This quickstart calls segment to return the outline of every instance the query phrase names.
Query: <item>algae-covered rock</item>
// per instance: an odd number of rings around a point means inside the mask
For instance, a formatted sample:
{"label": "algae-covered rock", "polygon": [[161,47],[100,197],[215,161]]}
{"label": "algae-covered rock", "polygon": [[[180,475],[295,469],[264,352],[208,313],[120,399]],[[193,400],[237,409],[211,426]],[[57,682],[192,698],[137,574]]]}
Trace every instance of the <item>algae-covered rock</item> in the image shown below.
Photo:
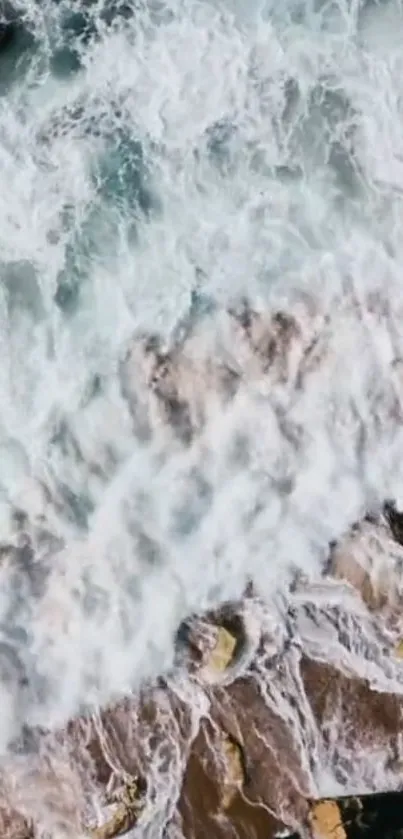
{"label": "algae-covered rock", "polygon": [[222,739],[222,747],[225,764],[225,777],[222,792],[222,796],[221,805],[223,810],[227,810],[230,806],[239,790],[241,790],[246,778],[244,764],[244,760],[240,745],[231,737],[227,733],[223,732]]}
{"label": "algae-covered rock", "polygon": [[202,681],[215,682],[233,666],[243,642],[242,631],[236,628],[218,623],[208,615],[206,619],[195,618],[183,622],[179,628],[177,635],[177,646],[179,657],[185,660],[189,673],[195,673]]}
{"label": "algae-covered rock", "polygon": [[403,834],[403,795],[402,791],[373,793],[359,796],[345,796],[333,799],[323,799],[313,803],[310,813],[309,821],[314,839],[399,839]]}
{"label": "algae-covered rock", "polygon": [[209,674],[212,676],[223,673],[232,663],[237,645],[237,638],[225,628],[221,626],[217,628],[216,644],[210,653],[202,672],[207,675]]}
{"label": "algae-covered rock", "polygon": [[314,839],[346,839],[346,833],[342,823],[342,818],[340,809],[336,801],[332,800],[324,800],[314,804],[310,813],[309,819],[313,833]]}

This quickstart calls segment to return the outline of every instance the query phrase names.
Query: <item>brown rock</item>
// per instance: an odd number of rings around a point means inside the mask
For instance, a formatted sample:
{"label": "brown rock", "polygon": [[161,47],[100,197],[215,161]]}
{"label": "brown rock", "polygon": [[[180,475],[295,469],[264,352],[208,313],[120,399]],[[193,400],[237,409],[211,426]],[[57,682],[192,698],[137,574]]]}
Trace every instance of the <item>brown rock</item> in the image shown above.
{"label": "brown rock", "polygon": [[403,581],[401,570],[403,559],[403,548],[396,543],[391,530],[386,522],[376,518],[358,523],[339,543],[332,548],[328,566],[328,573],[338,579],[343,579],[357,591],[370,610],[382,612],[387,620],[393,620],[403,602]]}
{"label": "brown rock", "polygon": [[[375,784],[378,770],[393,789],[401,782],[402,698],[373,690],[366,680],[309,656],[292,639],[278,646],[262,632],[257,655],[244,676],[226,684],[203,678],[203,667],[220,677],[231,671],[238,644],[244,644],[242,604],[237,603],[190,622],[189,638],[198,656],[196,672],[147,686],[136,696],[131,696],[86,718],[75,719],[56,735],[39,731],[30,753],[11,758],[7,767],[14,783],[2,796],[0,804],[11,808],[7,839],[29,839],[19,835],[32,818],[38,833],[35,839],[77,836],[85,826],[95,839],[110,839],[127,831],[138,819],[143,820],[152,836],[153,824],[165,825],[164,839],[173,839],[179,827],[187,839],[226,839],[233,834],[246,839],[269,839],[286,824],[291,831],[308,824],[311,801],[317,792],[316,781],[324,767],[330,767],[336,781],[348,785],[354,774],[368,788]],[[329,804],[311,813],[311,830],[327,830],[336,812]],[[144,780],[144,798],[133,793],[136,779]],[[321,612],[319,608],[316,616],[320,629]]]}
{"label": "brown rock", "polygon": [[235,392],[239,383],[239,375],[223,361],[209,354],[199,337],[195,334],[183,343],[170,349],[163,348],[157,337],[134,340],[121,369],[122,390],[128,401],[135,423],[136,431],[143,436],[162,429],[170,430],[184,442],[189,443],[195,434],[201,431],[210,413],[222,407]]}
{"label": "brown rock", "polygon": [[281,715],[276,713],[266,704],[255,681],[247,678],[238,680],[224,689],[217,690],[212,698],[211,718],[240,745],[244,756],[245,774],[244,792],[250,800],[265,805],[280,821],[292,826],[297,826],[306,817],[307,811],[306,799],[311,791],[308,778],[304,776],[299,755],[291,732]]}
{"label": "brown rock", "polygon": [[[301,674],[304,686],[319,729],[322,733],[324,749],[331,758],[334,775],[339,775],[342,783],[348,783],[349,779],[345,775],[345,762],[348,757],[352,772],[360,760],[362,783],[371,783],[373,766],[372,755],[377,754],[377,771],[383,770],[384,775],[395,767],[394,785],[399,784],[400,736],[403,732],[403,698],[393,694],[381,693],[371,689],[368,683],[363,679],[348,677],[332,666],[303,657],[301,663]],[[390,779],[393,784],[393,774]]]}
{"label": "brown rock", "polygon": [[323,800],[314,805],[311,810],[309,816],[309,820],[312,830],[314,839],[347,839],[347,835],[342,823],[340,810],[336,801],[330,800]]}
{"label": "brown rock", "polygon": [[4,839],[35,839],[34,828],[32,824],[19,813],[17,811],[0,808],[0,836]]}
{"label": "brown rock", "polygon": [[[205,720],[193,745],[187,766],[179,804],[182,830],[187,839],[205,839],[206,835],[214,839],[225,839],[233,834],[242,839],[271,839],[283,825],[264,807],[258,802],[253,801],[246,793],[244,787],[245,771],[238,753],[235,770],[233,765],[229,772],[228,756],[223,753],[223,744],[226,738],[222,734],[222,730]],[[232,747],[238,748],[232,740]],[[232,786],[231,795],[227,794]]]}

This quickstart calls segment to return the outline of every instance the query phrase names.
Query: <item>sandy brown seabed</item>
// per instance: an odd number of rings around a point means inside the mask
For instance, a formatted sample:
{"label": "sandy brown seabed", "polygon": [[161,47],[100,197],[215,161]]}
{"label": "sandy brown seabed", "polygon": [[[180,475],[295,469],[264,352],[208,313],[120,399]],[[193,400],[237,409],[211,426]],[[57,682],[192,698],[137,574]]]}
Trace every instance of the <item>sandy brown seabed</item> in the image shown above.
{"label": "sandy brown seabed", "polygon": [[[312,799],[320,797],[319,780],[328,770],[342,791],[355,793],[360,782],[367,791],[376,790],[380,777],[389,790],[400,789],[403,779],[403,666],[400,662],[403,542],[403,519],[392,505],[388,505],[354,525],[337,544],[331,545],[323,578],[314,584],[297,577],[282,614],[280,628],[265,618],[267,609],[251,583],[240,602],[228,603],[218,612],[190,617],[178,631],[178,672],[94,714],[70,721],[62,732],[26,731],[18,749],[4,761],[1,779],[0,837],[7,839],[90,836],[94,839],[107,839],[137,827],[133,835],[154,839],[271,839],[287,828],[308,836],[318,836],[318,822],[309,815]],[[180,437],[189,446],[204,423],[208,396],[224,406],[240,388],[240,373],[193,353],[191,337],[169,353],[150,337],[135,341],[124,363],[122,375],[138,433],[148,434],[153,426]],[[297,314],[257,314],[245,305],[229,315],[242,347],[243,376],[265,376],[275,384],[292,376],[296,387],[321,363],[326,351],[326,323],[302,300]],[[373,660],[391,682],[401,685],[401,693],[377,688]],[[346,657],[332,660],[329,638],[334,636],[346,649]],[[141,398],[131,390],[131,380],[140,373],[144,386]],[[307,625],[320,629],[313,639]],[[256,647],[249,645],[252,624]],[[399,410],[391,399],[390,413]],[[332,817],[327,809],[323,822]]]}

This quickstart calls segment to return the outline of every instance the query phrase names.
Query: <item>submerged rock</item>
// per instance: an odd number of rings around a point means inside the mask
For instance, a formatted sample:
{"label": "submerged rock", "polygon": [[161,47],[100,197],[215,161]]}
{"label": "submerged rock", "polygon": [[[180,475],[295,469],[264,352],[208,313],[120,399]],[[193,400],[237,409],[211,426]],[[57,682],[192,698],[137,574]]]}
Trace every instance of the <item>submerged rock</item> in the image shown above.
{"label": "submerged rock", "polygon": [[194,336],[183,343],[168,349],[156,336],[143,336],[133,341],[121,366],[122,391],[129,404],[134,422],[135,432],[142,436],[171,431],[177,439],[187,445],[201,432],[212,412],[224,406],[234,393],[238,382],[237,374],[224,362],[214,361]]}
{"label": "submerged rock", "polygon": [[373,517],[357,524],[332,549],[327,571],[337,579],[344,580],[354,588],[370,610],[382,613],[389,622],[398,617],[403,601],[403,579],[401,573],[401,567],[403,560],[403,549],[396,539],[396,535],[387,519]]}

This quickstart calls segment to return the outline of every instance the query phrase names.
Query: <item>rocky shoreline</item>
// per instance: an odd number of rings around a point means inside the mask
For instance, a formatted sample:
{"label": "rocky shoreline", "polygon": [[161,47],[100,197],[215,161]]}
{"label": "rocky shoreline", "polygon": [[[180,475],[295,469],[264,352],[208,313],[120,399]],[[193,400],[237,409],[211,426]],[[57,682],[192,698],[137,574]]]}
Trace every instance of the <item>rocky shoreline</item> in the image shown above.
{"label": "rocky shoreline", "polygon": [[[295,589],[294,614],[288,609],[289,631],[276,636],[261,620],[257,646],[245,666],[248,621],[263,605],[251,585],[240,603],[231,603],[216,612],[189,619],[178,633],[179,670],[110,707],[73,721],[61,732],[27,731],[4,763],[1,785],[0,831],[4,839],[87,836],[93,839],[112,839],[138,826],[135,836],[195,839],[236,837],[247,839],[269,839],[295,831],[301,836],[327,839],[328,810],[311,810],[313,800],[320,798],[320,773],[331,772],[334,787],[351,788],[351,795],[374,792],[381,776],[389,791],[403,788],[403,668],[398,657],[399,632],[397,602],[391,607],[386,589],[376,597],[368,576],[354,568],[354,550],[363,550],[370,531],[372,539],[389,536],[396,552],[401,548],[394,540],[393,520],[388,509],[378,521],[364,522],[345,539],[353,558],[346,567],[342,549],[334,551],[323,579],[322,602],[327,593],[327,616],[337,579],[365,610],[374,630],[382,636],[385,673],[390,666],[400,676],[401,692],[380,691],[371,686],[371,651],[367,650],[368,679],[341,665],[336,666],[314,656],[304,636],[303,620],[310,620],[309,584],[302,582]],[[347,615],[338,602],[331,619],[337,632],[342,633]],[[322,620],[318,609],[313,623]],[[366,789],[356,789],[361,781]]]}
{"label": "rocky shoreline", "polygon": [[[143,839],[273,839],[288,832],[317,839],[328,836],[313,802],[333,796],[400,790],[403,778],[403,666],[401,662],[403,583],[403,515],[389,500],[348,529],[344,537],[331,544],[321,577],[291,573],[288,589],[273,597],[271,606],[251,582],[242,599],[187,618],[178,629],[174,670],[113,705],[78,716],[58,732],[26,728],[2,763],[0,781],[0,835],[6,839],[75,839],[79,836],[107,839],[130,832]],[[159,339],[144,335],[132,343],[120,370],[123,391],[129,405],[136,436],[146,441],[153,434],[170,445],[175,441],[185,448],[197,442],[212,413],[216,417],[241,391],[245,380],[270,392],[279,427],[292,448],[299,446],[299,427],[286,416],[286,404],[292,390],[300,393],[328,356],[337,337],[337,319],[347,315],[343,301],[332,328],[304,297],[300,299],[293,313],[257,314],[245,304],[227,313],[222,333],[236,350],[236,364],[224,363],[213,340],[202,355],[196,331],[172,349],[164,349]],[[400,409],[398,395],[385,387],[382,409],[374,395],[374,430],[382,413],[385,424],[397,421]],[[334,412],[360,436],[360,428],[347,398]],[[369,312],[380,302],[371,297]]]}
{"label": "rocky shoreline", "polygon": [[[279,41],[275,23],[266,44],[260,39],[244,44],[241,34],[190,20],[189,36],[178,17],[164,39],[143,34],[145,50],[129,69],[118,23],[141,14],[142,2],[79,0],[76,4],[0,1],[0,93],[21,82],[22,98],[4,100],[13,127],[6,125],[5,260],[26,259],[33,272],[33,303],[42,306],[42,289],[51,321],[43,352],[32,352],[30,332],[18,331],[10,356],[30,364],[10,364],[8,381],[24,380],[20,405],[33,405],[28,396],[30,376],[44,373],[35,423],[47,425],[31,463],[18,439],[10,456],[18,476],[0,514],[0,734],[10,741],[6,754],[0,744],[0,839],[397,839],[402,828],[389,795],[403,792],[403,516],[397,498],[403,479],[403,301],[399,269],[400,190],[392,182],[390,165],[400,164],[395,68],[373,68],[355,45],[362,37],[358,22],[352,50],[342,55],[332,42],[330,56],[304,32],[291,52]],[[86,233],[76,249],[100,265],[100,294],[108,291],[84,353],[56,347],[60,313],[72,323],[78,307],[79,280],[75,277],[76,228],[109,196],[120,220],[120,199],[95,158],[96,188],[84,161],[93,155],[92,140],[109,148],[121,130],[127,248],[134,236],[139,245],[119,265],[124,282],[100,261],[101,234]],[[136,304],[149,282],[158,297],[181,277],[171,304],[189,292],[190,310],[173,335],[131,333],[143,313]],[[146,136],[158,152],[155,177],[167,183],[160,191],[166,219],[178,212],[177,225],[157,226],[142,241],[137,218],[148,218],[154,199],[142,154]],[[235,166],[246,157],[233,183],[226,182],[216,196],[205,179],[203,159],[217,144],[229,162],[234,134]],[[223,49],[222,78],[232,68],[228,94],[211,102],[204,117],[191,126],[210,80],[202,71]],[[69,387],[84,367],[70,409],[68,390],[42,413],[41,395],[72,365]],[[271,289],[269,302],[224,301],[225,288]],[[149,97],[165,70],[183,85],[178,113],[171,103],[170,77],[157,92],[161,104]],[[103,33],[110,32],[115,43],[92,63],[86,47],[102,46]],[[363,181],[351,207],[345,200],[345,168],[349,184]],[[14,400],[2,458],[13,443]],[[56,106],[46,104],[40,85],[46,77]],[[174,666],[142,682],[175,652]],[[385,113],[371,88],[391,93]],[[304,188],[305,146],[313,190]],[[40,268],[51,260],[50,293]],[[283,179],[295,179],[296,194],[283,192]],[[111,702],[89,707],[85,703],[98,694]],[[16,263],[17,298],[26,291]],[[151,4],[156,19],[164,17],[164,3]],[[116,292],[128,301],[106,310]],[[7,197],[23,202],[9,216]],[[346,86],[337,63],[349,63]],[[222,300],[204,298],[203,284]],[[145,460],[132,466],[131,457],[139,451]],[[85,67],[89,77],[80,88],[79,73]],[[143,306],[157,319],[152,298]],[[123,653],[113,668],[110,650]],[[34,337],[38,318],[26,319]],[[81,151],[79,133],[92,139]],[[142,686],[125,694],[120,684]],[[327,170],[333,197],[327,202]],[[218,220],[209,224],[217,200]]]}

